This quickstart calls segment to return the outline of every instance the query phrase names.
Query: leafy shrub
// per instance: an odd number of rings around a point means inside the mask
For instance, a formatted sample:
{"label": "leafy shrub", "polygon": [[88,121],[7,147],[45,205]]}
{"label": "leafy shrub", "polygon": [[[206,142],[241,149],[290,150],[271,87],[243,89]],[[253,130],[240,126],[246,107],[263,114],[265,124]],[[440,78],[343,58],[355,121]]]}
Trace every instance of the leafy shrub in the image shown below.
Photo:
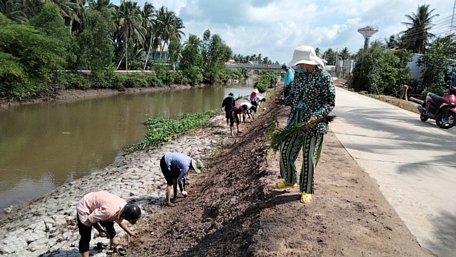
{"label": "leafy shrub", "polygon": [[184,76],[182,71],[179,70],[174,72],[174,84],[178,84],[183,85],[189,84],[189,83],[188,79]]}
{"label": "leafy shrub", "polygon": [[257,89],[258,89],[260,93],[264,93],[267,89],[267,88],[272,87],[278,82],[278,74],[275,72],[263,72],[256,83]]}
{"label": "leafy shrub", "polygon": [[432,42],[432,43],[424,56],[419,60],[418,65],[422,67],[424,70],[422,78],[422,84],[424,87],[421,93],[423,97],[426,96],[427,92],[432,92],[437,94],[441,93],[449,87],[445,79],[448,75],[450,66],[452,62],[451,58],[455,58],[456,47],[456,43],[449,37],[445,37],[443,38],[439,38]]}
{"label": "leafy shrub", "polygon": [[398,95],[402,91],[403,85],[407,83],[410,76],[410,70],[405,66],[410,59],[410,55],[404,50],[393,51],[388,49],[380,43],[375,43],[367,50],[360,50],[357,56],[355,66],[353,72],[353,79],[350,85],[356,92],[365,91],[373,94]]}
{"label": "leafy shrub", "polygon": [[148,75],[150,76],[146,76],[145,79],[147,81],[147,85],[150,87],[159,87],[163,86],[163,83],[157,76],[153,75]]}

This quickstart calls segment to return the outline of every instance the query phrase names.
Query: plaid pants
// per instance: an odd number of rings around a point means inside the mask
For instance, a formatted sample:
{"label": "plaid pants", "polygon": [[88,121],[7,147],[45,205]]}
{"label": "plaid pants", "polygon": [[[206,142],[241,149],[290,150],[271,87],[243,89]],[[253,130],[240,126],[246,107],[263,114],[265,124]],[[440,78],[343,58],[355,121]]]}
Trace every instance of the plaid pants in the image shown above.
{"label": "plaid pants", "polygon": [[280,172],[281,176],[285,181],[287,183],[297,183],[297,172],[295,162],[299,152],[303,148],[303,161],[299,181],[300,191],[303,192],[313,194],[313,185],[315,169],[319,160],[322,148],[324,136],[322,133],[317,136],[310,136],[303,133],[295,133],[282,142],[280,149]]}

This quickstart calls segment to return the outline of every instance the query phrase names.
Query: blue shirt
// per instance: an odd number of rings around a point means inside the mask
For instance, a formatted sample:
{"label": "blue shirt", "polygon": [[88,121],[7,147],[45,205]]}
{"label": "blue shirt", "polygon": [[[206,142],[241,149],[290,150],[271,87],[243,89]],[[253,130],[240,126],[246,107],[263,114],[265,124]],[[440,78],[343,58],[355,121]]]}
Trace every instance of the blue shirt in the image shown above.
{"label": "blue shirt", "polygon": [[292,68],[289,68],[286,72],[284,80],[284,83],[285,87],[290,85],[294,79],[294,72]]}
{"label": "blue shirt", "polygon": [[453,70],[452,73],[452,86],[456,86],[456,70]]}
{"label": "blue shirt", "polygon": [[166,164],[169,170],[173,170],[178,169],[179,171],[179,176],[177,180],[179,185],[182,186],[183,184],[183,179],[187,176],[192,162],[192,158],[184,154],[176,152],[166,152],[164,155]]}

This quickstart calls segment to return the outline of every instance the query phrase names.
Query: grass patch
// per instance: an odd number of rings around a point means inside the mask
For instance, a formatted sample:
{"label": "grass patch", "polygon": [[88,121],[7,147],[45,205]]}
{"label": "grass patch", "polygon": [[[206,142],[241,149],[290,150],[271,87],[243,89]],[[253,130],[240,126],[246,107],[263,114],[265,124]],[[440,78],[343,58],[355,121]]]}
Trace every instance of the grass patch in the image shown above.
{"label": "grass patch", "polygon": [[382,95],[366,94],[366,96],[391,104],[406,110],[419,114],[417,107],[418,104],[410,101],[408,101],[391,96]]}
{"label": "grass patch", "polygon": [[129,147],[126,150],[127,154],[151,146],[159,146],[165,143],[173,140],[193,129],[200,128],[205,128],[211,126],[211,118],[217,114],[219,110],[212,110],[201,113],[191,113],[180,115],[177,119],[154,118],[150,118],[145,121],[145,125],[148,126],[148,130],[145,136],[144,140]]}

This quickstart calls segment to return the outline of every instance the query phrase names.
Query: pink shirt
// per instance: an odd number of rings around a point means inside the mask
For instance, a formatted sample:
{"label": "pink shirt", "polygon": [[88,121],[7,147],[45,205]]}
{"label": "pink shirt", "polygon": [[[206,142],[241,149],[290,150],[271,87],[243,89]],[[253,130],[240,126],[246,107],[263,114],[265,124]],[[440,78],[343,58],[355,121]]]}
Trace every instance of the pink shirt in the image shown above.
{"label": "pink shirt", "polygon": [[87,194],[80,200],[77,208],[77,212],[79,216],[80,221],[87,226],[91,226],[91,225],[101,221],[121,221],[120,212],[127,202],[123,199],[117,196],[105,191],[101,191],[97,192],[92,192]]}

